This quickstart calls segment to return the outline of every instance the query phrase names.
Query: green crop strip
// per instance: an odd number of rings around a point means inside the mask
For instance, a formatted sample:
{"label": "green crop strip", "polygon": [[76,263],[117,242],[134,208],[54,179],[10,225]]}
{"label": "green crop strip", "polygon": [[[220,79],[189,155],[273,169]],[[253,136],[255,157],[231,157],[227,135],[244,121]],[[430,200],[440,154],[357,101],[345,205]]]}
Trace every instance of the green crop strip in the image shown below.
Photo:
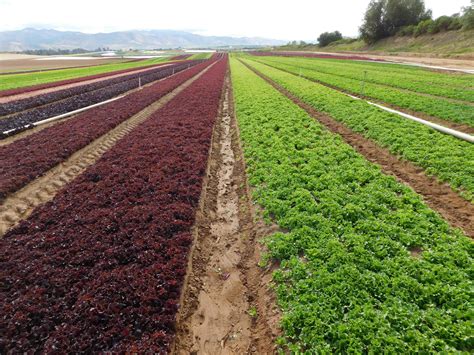
{"label": "green crop strip", "polygon": [[212,53],[198,53],[193,55],[189,58],[187,59],[191,60],[198,60],[207,59],[211,57]]}
{"label": "green crop strip", "polygon": [[447,182],[465,198],[470,201],[474,201],[474,145],[434,130],[418,123],[384,111],[368,104],[361,100],[356,100],[336,91],[319,84],[253,61],[245,61],[258,70],[319,111],[328,114],[336,120],[345,124],[353,130],[389,149],[392,154],[398,155],[425,169],[427,174],[434,175],[442,181]]}
{"label": "green crop strip", "polygon": [[0,90],[5,90],[40,84],[69,79],[115,71],[124,69],[135,68],[139,69],[140,67],[164,62],[168,60],[168,58],[154,58],[151,59],[140,61],[111,64],[106,64],[95,66],[80,68],[65,69],[30,73],[24,73],[5,75],[0,76]]}
{"label": "green crop strip", "polygon": [[[302,67],[297,64],[287,64],[282,59],[281,61],[270,58],[252,57],[252,60],[271,65],[277,68],[285,70],[295,74],[343,89],[355,94],[361,94],[403,108],[420,112],[449,121],[466,124],[474,128],[474,107],[467,104],[455,103],[444,99],[422,96],[415,93],[402,92],[398,89],[367,82],[364,85],[361,80],[352,79],[348,77],[321,72],[311,68]],[[341,73],[345,72],[341,68]]]}
{"label": "green crop strip", "polygon": [[328,132],[305,112],[233,58],[231,68],[237,114],[250,183],[254,190],[254,198],[264,209],[266,218],[272,219],[288,233],[278,233],[268,238],[269,257],[281,262],[274,276],[277,299],[283,313],[281,323],[285,335],[278,341],[281,347],[295,353],[367,353],[468,352],[473,350],[472,329],[472,261],[473,243],[458,231],[450,229],[447,223],[425,205],[417,194],[391,177],[384,175],[376,165],[370,163],[335,135]]}
{"label": "green crop strip", "polygon": [[[417,92],[423,93],[470,102],[474,102],[474,77],[471,75],[458,75],[433,73],[422,75],[420,71],[416,72],[409,70],[402,71],[391,68],[378,63],[362,64],[358,62],[348,61],[326,60],[303,58],[264,57],[270,61],[274,61],[305,68],[328,74],[332,74],[357,80],[392,86]],[[464,79],[459,81],[459,77]]]}

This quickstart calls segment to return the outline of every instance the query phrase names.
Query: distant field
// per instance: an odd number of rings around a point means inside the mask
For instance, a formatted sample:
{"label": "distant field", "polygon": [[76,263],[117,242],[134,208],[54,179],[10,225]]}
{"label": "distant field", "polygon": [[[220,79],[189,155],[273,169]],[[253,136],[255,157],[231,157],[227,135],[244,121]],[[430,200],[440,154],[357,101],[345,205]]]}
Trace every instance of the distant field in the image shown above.
{"label": "distant field", "polygon": [[49,57],[39,56],[21,55],[6,53],[0,53],[0,73],[15,72],[25,71],[42,70],[57,69],[64,68],[81,67],[97,65],[101,65],[115,63],[121,63],[131,61],[131,59],[113,58],[98,58],[74,59],[78,57],[71,57],[72,59],[65,60],[64,57]]}
{"label": "distant field", "polygon": [[[136,68],[148,65],[162,62],[167,60],[166,56],[165,58],[156,58],[139,61],[132,61],[91,66],[82,68],[73,68],[50,71],[29,73],[25,73],[6,75],[1,76],[0,86],[0,90],[4,90],[40,84],[92,75],[104,73],[123,69]],[[76,65],[86,64],[81,61],[81,64],[77,63]]]}
{"label": "distant field", "polygon": [[212,54],[212,53],[208,52],[210,53],[199,53],[192,55],[189,59],[195,60],[206,59],[210,58]]}

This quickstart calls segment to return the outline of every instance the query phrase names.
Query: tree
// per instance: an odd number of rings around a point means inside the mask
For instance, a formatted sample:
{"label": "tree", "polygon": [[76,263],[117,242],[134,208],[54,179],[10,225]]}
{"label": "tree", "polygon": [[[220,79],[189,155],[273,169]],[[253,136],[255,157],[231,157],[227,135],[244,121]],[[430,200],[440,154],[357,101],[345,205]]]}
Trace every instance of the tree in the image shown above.
{"label": "tree", "polygon": [[395,34],[403,27],[411,25],[415,25],[424,20],[431,19],[431,10],[426,11],[424,0],[371,0],[364,17],[364,22],[360,29],[361,36],[367,43],[372,43],[378,40]]}
{"label": "tree", "polygon": [[386,31],[384,27],[384,12],[385,0],[371,0],[371,1],[365,14],[363,24],[360,29],[360,33],[363,40],[368,43],[372,43],[378,40],[387,36]]}
{"label": "tree", "polygon": [[339,31],[335,31],[333,32],[325,32],[321,34],[318,38],[318,42],[320,47],[324,47],[331,43],[342,39],[342,35]]}
{"label": "tree", "polygon": [[474,0],[471,0],[471,5],[463,8],[463,14],[461,19],[463,27],[463,29],[467,29],[466,30],[474,28]]}

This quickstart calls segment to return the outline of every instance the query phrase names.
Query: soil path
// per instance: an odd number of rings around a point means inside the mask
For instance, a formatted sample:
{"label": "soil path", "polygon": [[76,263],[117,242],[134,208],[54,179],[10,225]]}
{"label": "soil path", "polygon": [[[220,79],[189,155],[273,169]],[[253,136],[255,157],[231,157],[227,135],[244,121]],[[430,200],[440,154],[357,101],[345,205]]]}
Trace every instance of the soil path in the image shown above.
{"label": "soil path", "polygon": [[152,104],[117,126],[85,147],[76,152],[65,161],[53,168],[44,175],[33,181],[21,189],[10,195],[6,198],[0,206],[0,237],[22,220],[27,218],[36,207],[51,200],[57,194],[60,189],[84,171],[91,165],[95,163],[102,155],[133,129],[150,117],[150,115],[163,106],[172,99],[213,66],[213,63],[202,71],[159,100]]}
{"label": "soil path", "polygon": [[[347,90],[341,88],[315,79],[306,77],[303,74],[301,77],[305,79],[319,84],[339,92],[357,97],[361,99],[370,101],[416,117],[453,129],[465,133],[470,134],[474,134],[474,127],[469,126],[465,124],[459,123],[454,122],[442,119],[432,116],[416,111],[400,107],[396,105],[391,104],[375,98],[363,95]],[[273,68],[295,76],[299,76],[299,75],[285,69],[282,69],[272,65],[265,63],[258,62],[260,63]]]}
{"label": "soil path", "polygon": [[248,192],[245,171],[233,109],[230,79],[228,74],[226,79],[220,113],[214,129],[207,174],[201,198],[201,207],[197,215],[195,230],[195,239],[190,258],[185,286],[182,294],[181,307],[178,317],[178,331],[173,350],[174,354],[241,354],[250,353],[269,354],[274,352],[274,340],[278,333],[278,314],[273,297],[268,287],[271,277],[271,270],[265,270],[258,267],[261,250],[258,240],[261,236],[270,232],[266,226],[259,231],[258,223],[254,223],[254,212]]}
{"label": "soil path", "polygon": [[409,186],[416,192],[421,195],[428,206],[442,215],[452,226],[460,228],[470,237],[474,237],[474,205],[464,199],[458,194],[452,190],[448,184],[440,182],[436,178],[427,176],[422,168],[416,166],[410,162],[401,159],[391,154],[387,149],[383,148],[360,134],[353,132],[351,129],[327,115],[317,111],[309,105],[303,102],[297,97],[246,63],[242,62],[247,67],[270,84],[277,90],[303,109],[311,116],[317,120],[329,130],[341,136],[345,142],[351,145],[355,150],[361,154],[368,160],[380,166],[383,172],[386,174],[394,176],[401,182]]}
{"label": "soil path", "polygon": [[374,59],[381,59],[392,62],[403,64],[418,64],[422,65],[443,67],[451,69],[470,70],[474,70],[474,60],[470,59],[457,59],[433,57],[424,56],[414,52],[412,55],[393,55],[373,54],[369,52],[357,51],[352,52],[348,51],[343,51],[341,52],[312,52],[314,53],[327,54],[343,56],[350,54],[357,55],[363,55],[366,57]]}

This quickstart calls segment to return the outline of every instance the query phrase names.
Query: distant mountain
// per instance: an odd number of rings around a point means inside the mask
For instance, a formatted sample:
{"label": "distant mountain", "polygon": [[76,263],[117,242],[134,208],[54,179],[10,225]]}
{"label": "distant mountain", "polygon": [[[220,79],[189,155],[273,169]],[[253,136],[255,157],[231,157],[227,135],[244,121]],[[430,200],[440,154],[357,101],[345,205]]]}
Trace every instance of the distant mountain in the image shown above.
{"label": "distant mountain", "polygon": [[280,45],[286,43],[284,41],[254,37],[240,37],[202,36],[183,31],[163,30],[138,30],[104,33],[87,34],[79,32],[27,28],[22,30],[0,32],[0,51],[19,51],[33,49],[68,49],[81,48],[93,50],[99,47],[108,47],[112,49],[145,49],[168,48],[197,48],[204,47],[237,46]]}

